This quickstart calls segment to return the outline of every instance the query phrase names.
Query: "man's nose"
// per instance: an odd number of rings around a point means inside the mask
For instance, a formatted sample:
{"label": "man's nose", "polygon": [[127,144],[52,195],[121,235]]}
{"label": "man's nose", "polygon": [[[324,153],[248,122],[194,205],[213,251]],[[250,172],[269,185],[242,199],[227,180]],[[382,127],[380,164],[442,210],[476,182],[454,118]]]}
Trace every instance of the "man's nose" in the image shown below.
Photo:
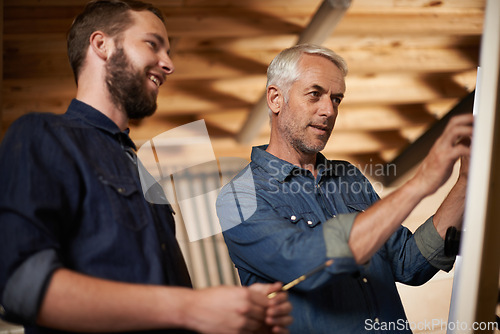
{"label": "man's nose", "polygon": [[165,73],[165,75],[168,75],[173,73],[175,69],[175,67],[168,53],[164,53],[163,56],[161,56],[159,63],[160,66]]}
{"label": "man's nose", "polygon": [[324,97],[322,100],[319,112],[321,116],[330,117],[335,116],[337,112],[335,106],[333,105],[333,101],[329,98],[325,96]]}

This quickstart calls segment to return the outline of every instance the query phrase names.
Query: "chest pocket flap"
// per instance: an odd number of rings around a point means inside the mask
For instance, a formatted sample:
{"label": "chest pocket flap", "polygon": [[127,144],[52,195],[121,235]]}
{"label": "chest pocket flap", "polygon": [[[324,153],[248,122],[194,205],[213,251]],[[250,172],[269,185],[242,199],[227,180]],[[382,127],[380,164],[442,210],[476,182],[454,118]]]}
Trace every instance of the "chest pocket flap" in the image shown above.
{"label": "chest pocket flap", "polygon": [[99,175],[100,182],[105,186],[108,202],[104,202],[100,203],[111,207],[112,214],[115,221],[126,226],[131,229],[136,231],[141,229],[148,223],[144,196],[133,179],[125,177],[109,176]]}
{"label": "chest pocket flap", "polygon": [[312,212],[308,211],[301,211],[296,209],[289,206],[283,206],[276,209],[279,210],[278,211],[283,218],[288,220],[291,224],[299,224],[302,226],[306,226],[312,228],[316,226],[322,222],[317,215]]}

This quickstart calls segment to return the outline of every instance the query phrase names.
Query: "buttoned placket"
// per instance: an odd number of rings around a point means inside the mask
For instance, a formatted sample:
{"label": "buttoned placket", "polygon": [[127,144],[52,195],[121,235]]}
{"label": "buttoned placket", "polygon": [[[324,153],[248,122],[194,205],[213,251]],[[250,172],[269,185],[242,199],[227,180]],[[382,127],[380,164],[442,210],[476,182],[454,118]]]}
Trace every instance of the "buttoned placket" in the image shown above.
{"label": "buttoned placket", "polygon": [[[119,137],[120,144],[126,155],[132,163],[130,166],[133,170],[133,173],[140,179],[138,167],[138,158],[135,150],[124,142],[124,136],[127,136],[126,138],[129,139],[126,134],[120,132]],[[167,246],[166,241],[167,243],[166,233],[163,227],[159,223],[153,213],[153,218],[157,235],[159,242],[161,251],[165,262],[166,256]],[[166,277],[168,277],[168,271],[164,270]],[[152,203],[148,202],[148,205],[153,205]]]}

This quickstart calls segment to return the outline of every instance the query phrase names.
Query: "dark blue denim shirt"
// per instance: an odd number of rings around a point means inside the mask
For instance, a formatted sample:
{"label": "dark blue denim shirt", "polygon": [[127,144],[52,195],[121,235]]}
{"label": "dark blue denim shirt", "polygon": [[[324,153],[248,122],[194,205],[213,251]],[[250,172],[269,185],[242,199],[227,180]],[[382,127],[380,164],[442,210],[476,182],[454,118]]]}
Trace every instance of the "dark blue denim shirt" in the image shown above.
{"label": "dark blue denim shirt", "polygon": [[[6,320],[24,324],[28,333],[57,333],[34,325],[39,307],[52,273],[62,267],[95,277],[125,282],[191,287],[191,283],[180,249],[175,238],[175,226],[170,206],[149,204],[142,192],[134,152],[135,146],[126,132],[121,132],[114,122],[97,110],[77,100],[73,100],[64,116],[40,113],[25,115],[11,126],[0,147],[0,305],[1,316]],[[161,188],[152,187],[151,191],[161,191]]]}
{"label": "dark blue denim shirt", "polygon": [[217,200],[217,211],[231,257],[238,270],[242,284],[249,285],[258,282],[270,282],[279,281],[287,283],[331,259],[333,264],[290,290],[294,321],[290,328],[292,333],[354,333],[377,332],[376,329],[392,329],[381,332],[394,333],[411,332],[395,283],[400,282],[412,285],[424,284],[440,269],[450,270],[455,259],[444,257],[444,243],[434,227],[431,218],[413,234],[406,227],[400,227],[366,265],[357,265],[348,246],[348,241],[352,224],[356,215],[370,206],[379,199],[371,184],[356,167],[344,161],[329,161],[319,153],[317,160],[318,174],[316,178],[308,171],[277,158],[265,151],[266,146],[253,148],[251,163],[222,189]]}

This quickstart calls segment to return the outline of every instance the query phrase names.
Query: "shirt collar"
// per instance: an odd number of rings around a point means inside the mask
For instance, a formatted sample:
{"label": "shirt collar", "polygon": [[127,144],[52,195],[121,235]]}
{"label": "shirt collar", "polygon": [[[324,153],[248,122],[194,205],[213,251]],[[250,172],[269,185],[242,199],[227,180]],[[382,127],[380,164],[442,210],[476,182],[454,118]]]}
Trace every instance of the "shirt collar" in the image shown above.
{"label": "shirt collar", "polygon": [[[273,177],[280,182],[284,182],[285,179],[295,171],[303,171],[303,169],[297,166],[275,156],[266,151],[268,145],[262,145],[260,146],[256,146],[252,148],[251,159],[254,162],[262,168]],[[329,162],[323,154],[317,153],[316,165],[318,169],[318,175],[324,175],[327,171],[329,175],[336,175],[334,165],[330,160]]]}
{"label": "shirt collar", "polygon": [[78,118],[84,122],[92,126],[110,134],[119,140],[123,144],[132,147],[135,151],[136,149],[135,143],[129,138],[129,130],[128,128],[122,132],[119,128],[113,121],[100,111],[85,103],[76,99],[73,99],[70,104],[66,112],[66,115]]}

